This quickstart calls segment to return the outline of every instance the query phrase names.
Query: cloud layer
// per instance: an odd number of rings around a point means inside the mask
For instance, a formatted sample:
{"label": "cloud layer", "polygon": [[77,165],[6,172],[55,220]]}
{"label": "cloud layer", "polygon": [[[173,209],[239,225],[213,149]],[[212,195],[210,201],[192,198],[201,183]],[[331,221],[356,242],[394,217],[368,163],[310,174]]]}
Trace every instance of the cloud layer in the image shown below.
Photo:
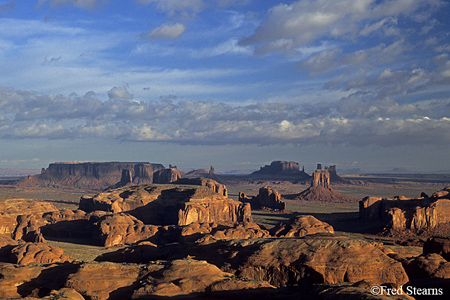
{"label": "cloud layer", "polygon": [[4,88],[0,89],[0,138],[5,139],[42,138],[53,139],[90,138],[107,138],[124,141],[141,141],[152,142],[163,141],[180,144],[222,145],[227,144],[257,144],[262,145],[291,143],[298,144],[353,145],[405,146],[418,144],[445,145],[450,144],[450,118],[446,117],[450,109],[450,100],[431,103],[400,104],[392,100],[376,101],[358,101],[351,99],[343,99],[334,103],[319,103],[313,106],[309,105],[268,103],[235,106],[213,101],[179,101],[175,99],[164,99],[156,101],[140,101],[133,99],[125,87],[114,87],[110,92],[110,99],[106,101],[99,101],[92,92],[82,96],[65,97],[60,95],[40,95],[35,93]]}

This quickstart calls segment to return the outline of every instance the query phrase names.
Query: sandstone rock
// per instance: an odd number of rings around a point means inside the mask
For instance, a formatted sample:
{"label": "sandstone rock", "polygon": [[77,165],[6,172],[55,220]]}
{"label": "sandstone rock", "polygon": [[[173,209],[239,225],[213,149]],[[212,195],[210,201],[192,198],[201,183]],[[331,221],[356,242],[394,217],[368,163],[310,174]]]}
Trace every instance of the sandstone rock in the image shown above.
{"label": "sandstone rock", "polygon": [[146,185],[126,187],[99,194],[93,197],[89,196],[83,196],[80,201],[80,209],[87,211],[102,210],[115,213],[126,212],[141,220],[144,224],[163,225],[187,225],[194,222],[203,223],[237,223],[252,220],[250,206],[226,197],[226,188],[214,181],[207,179],[180,179],[177,184],[155,185]]}
{"label": "sandstone rock", "polygon": [[257,250],[240,264],[238,275],[254,279],[265,280],[276,286],[286,286],[296,282],[323,283],[357,282],[361,280],[371,281],[379,285],[388,282],[401,285],[407,282],[408,278],[401,264],[387,256],[382,250],[380,246],[361,241],[332,236],[324,237],[307,236],[302,239],[276,239],[260,245],[255,244]]}
{"label": "sandstone rock", "polygon": [[288,161],[273,161],[270,165],[266,165],[259,170],[252,173],[251,176],[253,178],[258,178],[285,179],[306,180],[310,178],[310,177],[304,170],[300,171],[298,162]]}
{"label": "sandstone rock", "polygon": [[314,202],[352,202],[353,200],[349,197],[342,194],[331,188],[330,183],[330,175],[328,170],[323,170],[318,168],[313,174],[310,187],[296,196],[295,199],[298,200]]}
{"label": "sandstone rock", "polygon": [[143,184],[152,183],[153,179],[153,173],[165,167],[160,164],[151,164],[146,162],[140,163],[116,162],[87,162],[83,163],[51,163],[48,168],[43,170],[41,174],[25,177],[19,180],[17,184],[23,186],[35,185],[40,186],[55,186],[66,187],[89,188],[106,188],[120,182],[123,170],[129,170],[132,176],[134,184]]}
{"label": "sandstone rock", "polygon": [[404,268],[408,275],[410,279],[433,278],[437,278],[450,279],[450,262],[446,261],[441,255],[434,253],[430,253],[423,255],[417,257],[402,261]]}
{"label": "sandstone rock", "polygon": [[204,186],[210,189],[214,192],[219,194],[225,197],[228,197],[228,192],[226,186],[212,179],[206,178],[182,178],[173,183],[183,185],[189,185]]}
{"label": "sandstone rock", "polygon": [[288,223],[281,222],[271,230],[271,235],[279,237],[301,237],[312,234],[321,233],[334,233],[334,230],[332,226],[315,218],[315,217],[309,215],[305,216],[301,215],[290,219]]}
{"label": "sandstone rock", "polygon": [[40,218],[33,215],[19,215],[17,218],[17,225],[12,235],[13,239],[17,240],[21,239],[27,242],[44,242],[45,240],[40,230],[40,226],[44,225],[44,221]]}
{"label": "sandstone rock", "polygon": [[20,244],[12,249],[10,257],[11,262],[15,264],[23,264],[50,263],[70,261],[70,257],[64,254],[63,250],[61,248],[53,246],[49,246],[43,243],[31,243],[27,242],[29,243]]}
{"label": "sandstone rock", "polygon": [[243,202],[247,202],[251,204],[252,209],[256,209],[267,208],[277,210],[284,210],[286,205],[285,206],[285,202],[281,201],[281,196],[280,192],[276,190],[269,187],[263,187],[259,189],[259,194],[255,197],[249,198],[243,193],[239,193],[239,201]]}
{"label": "sandstone rock", "polygon": [[158,184],[166,184],[174,182],[181,178],[181,173],[175,168],[171,168],[169,169],[165,169],[159,170],[153,174],[153,183]]}
{"label": "sandstone rock", "polygon": [[3,201],[0,201],[0,233],[9,234],[13,234],[14,230],[17,225],[17,216],[22,215],[41,214],[47,212],[56,211],[57,209],[53,204],[46,202],[32,200],[30,199],[14,198],[12,199],[7,199]]}
{"label": "sandstone rock", "polygon": [[93,240],[95,244],[107,247],[134,243],[141,240],[147,239],[155,235],[158,231],[158,227],[153,225],[144,225],[143,222],[132,216],[124,213],[117,214],[107,215],[98,220],[94,225],[93,236],[94,234]]}
{"label": "sandstone rock", "polygon": [[74,289],[86,299],[106,300],[107,299],[128,299],[133,290],[133,284],[140,278],[141,266],[135,265],[128,265],[109,263],[84,263],[76,273],[69,276],[66,283],[66,287]]}
{"label": "sandstone rock", "polygon": [[266,230],[261,228],[257,224],[252,222],[253,223],[240,223],[233,227],[223,228],[225,229],[217,228],[212,231],[211,235],[218,239],[246,239],[265,238],[270,237],[270,233]]}
{"label": "sandstone rock", "polygon": [[63,288],[61,289],[52,291],[49,296],[42,298],[45,299],[53,300],[55,299],[62,300],[66,299],[71,300],[85,300],[85,298],[79,293],[73,289],[69,288]]}
{"label": "sandstone rock", "polygon": [[177,260],[171,262],[163,269],[157,273],[147,277],[145,281],[141,282],[142,286],[133,293],[132,299],[136,299],[147,296],[161,296],[171,297],[179,295],[197,294],[201,293],[234,290],[238,289],[242,292],[249,289],[266,288],[273,288],[269,283],[260,281],[244,281],[237,278],[231,274],[223,272],[215,266],[204,261],[200,261],[189,259]]}
{"label": "sandstone rock", "polygon": [[382,222],[384,227],[384,233],[387,234],[392,231],[402,231],[400,230],[410,231],[416,234],[420,234],[444,224],[450,223],[450,197],[448,193],[449,188],[433,193],[432,197],[408,198],[402,196],[398,196],[391,198],[375,198],[367,197],[360,201],[360,218],[366,220],[378,220]]}
{"label": "sandstone rock", "polygon": [[450,238],[448,237],[430,237],[424,244],[423,249],[423,253],[426,254],[432,253],[436,253],[440,255],[445,259],[450,262]]}
{"label": "sandstone rock", "polygon": [[256,280],[266,281],[275,286],[279,287],[305,284],[320,283],[332,284],[346,282],[357,282],[363,280],[371,281],[378,285],[386,283],[394,283],[400,286],[408,281],[408,277],[401,263],[389,257],[381,245],[335,235],[325,235],[311,235],[300,238],[277,238],[233,240],[220,240],[212,243],[183,245],[177,244],[170,244],[163,246],[158,246],[142,244],[106,254],[96,259],[139,263],[158,259],[162,260],[194,257],[198,260],[205,260],[217,266],[226,272],[230,272],[240,277]]}

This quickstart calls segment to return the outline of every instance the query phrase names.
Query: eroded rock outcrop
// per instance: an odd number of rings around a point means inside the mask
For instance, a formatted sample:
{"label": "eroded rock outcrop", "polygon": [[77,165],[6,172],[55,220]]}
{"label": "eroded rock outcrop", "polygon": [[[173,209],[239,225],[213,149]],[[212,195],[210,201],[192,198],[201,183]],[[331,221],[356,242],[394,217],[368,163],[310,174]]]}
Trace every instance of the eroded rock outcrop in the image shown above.
{"label": "eroded rock outcrop", "polygon": [[332,226],[325,222],[323,222],[310,215],[301,215],[292,218],[287,222],[281,222],[271,230],[271,235],[279,237],[302,237],[308,235],[320,233],[334,233],[334,230]]}
{"label": "eroded rock outcrop", "polygon": [[397,285],[401,285],[409,281],[401,263],[391,258],[385,253],[386,249],[381,245],[336,235],[323,235],[309,235],[302,238],[277,238],[234,240],[222,240],[206,244],[196,243],[189,246],[170,244],[158,247],[146,244],[137,245],[104,255],[96,259],[138,263],[158,259],[173,259],[193,256],[200,260],[205,260],[217,266],[223,270],[244,278],[266,281],[275,286],[280,287],[299,284],[356,282],[366,280],[378,285],[385,283],[393,283]]}
{"label": "eroded rock outcrop", "polygon": [[25,177],[19,180],[17,184],[24,186],[49,186],[66,187],[89,188],[106,188],[115,185],[121,181],[124,170],[128,170],[129,174],[132,179],[133,184],[145,184],[153,182],[153,173],[164,168],[163,164],[155,164],[144,162],[140,163],[128,162],[85,162],[79,163],[75,162],[73,163],[51,163],[48,168],[42,170],[41,174]]}
{"label": "eroded rock outcrop", "polygon": [[181,173],[175,168],[171,168],[167,169],[164,169],[157,171],[153,174],[153,183],[158,184],[166,184],[174,182],[180,179],[181,177]]}
{"label": "eroded rock outcrop", "polygon": [[34,243],[26,242],[28,243],[20,244],[12,249],[10,256],[10,261],[15,264],[37,264],[63,262],[71,260],[70,256],[66,255],[62,249],[58,247],[53,246],[49,246],[42,242]]}
{"label": "eroded rock outcrop", "polygon": [[430,197],[422,193],[421,198],[407,198],[402,196],[398,196],[391,198],[371,197],[367,197],[360,201],[360,206],[359,210],[361,219],[366,220],[377,220],[383,223],[385,233],[392,231],[408,231],[419,234],[423,232],[437,227],[442,224],[448,224],[450,221],[450,187],[448,187],[436,192]]}
{"label": "eroded rock outcrop", "polygon": [[299,166],[298,162],[288,161],[273,161],[270,165],[266,165],[259,170],[252,173],[251,176],[256,177],[260,176],[265,177],[272,177],[279,178],[284,177],[295,178],[301,180],[311,178],[308,174],[304,172],[304,167],[301,172]]}
{"label": "eroded rock outcrop", "polygon": [[223,223],[232,224],[252,221],[250,205],[227,198],[226,187],[210,179],[192,179],[186,178],[178,181],[174,184],[132,186],[113,190],[93,196],[83,196],[80,201],[80,209],[87,211],[101,210],[114,213],[126,212],[147,224],[160,225],[187,225],[194,222],[203,223]]}
{"label": "eroded rock outcrop", "polygon": [[311,185],[309,188],[295,196],[295,200],[300,200],[314,202],[351,202],[354,200],[349,197],[338,192],[331,187],[330,182],[330,175],[327,169],[321,169],[321,165],[319,163],[317,168],[313,175],[311,181]]}
{"label": "eroded rock outcrop", "polygon": [[249,198],[243,193],[239,193],[239,201],[243,202],[247,202],[251,204],[252,209],[259,209],[266,208],[276,210],[284,210],[286,206],[285,202],[282,201],[280,192],[276,190],[269,187],[261,187],[257,196]]}
{"label": "eroded rock outcrop", "polygon": [[131,244],[141,240],[147,239],[155,235],[158,231],[158,226],[152,225],[146,225],[141,221],[134,217],[125,213],[114,214],[106,215],[101,218],[94,224],[93,233],[93,240],[94,244],[107,247],[112,246],[128,244]]}

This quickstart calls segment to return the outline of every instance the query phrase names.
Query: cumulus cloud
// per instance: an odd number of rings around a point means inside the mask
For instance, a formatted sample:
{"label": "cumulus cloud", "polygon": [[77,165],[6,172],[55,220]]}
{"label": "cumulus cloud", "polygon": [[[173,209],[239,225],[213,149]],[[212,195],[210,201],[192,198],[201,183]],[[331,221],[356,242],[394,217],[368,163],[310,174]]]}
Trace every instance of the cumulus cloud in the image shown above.
{"label": "cumulus cloud", "polygon": [[113,87],[108,93],[109,99],[132,99],[133,97],[133,95],[129,93],[126,87]]}
{"label": "cumulus cloud", "polygon": [[[281,144],[376,145],[382,146],[397,145],[408,145],[421,142],[433,145],[450,144],[450,125],[448,101],[429,103],[401,104],[391,99],[375,101],[366,101],[354,98],[346,98],[335,102],[318,103],[314,105],[298,104],[263,103],[248,105],[233,105],[212,101],[182,101],[167,99],[156,101],[142,101],[131,99],[113,97],[105,101],[99,101],[92,92],[83,96],[39,95],[32,92],[0,88],[0,139],[48,138],[47,139],[99,138],[123,141],[156,142],[166,142],[184,144],[222,145],[227,144],[258,144],[262,145]],[[383,76],[394,76],[387,71]]]}
{"label": "cumulus cloud", "polygon": [[168,39],[176,39],[180,37],[186,30],[186,26],[185,25],[180,23],[176,23],[176,24],[167,25],[163,25],[154,29],[147,33],[142,35],[143,38],[152,39],[159,39],[163,40]]}
{"label": "cumulus cloud", "polygon": [[413,18],[415,13],[437,8],[441,5],[440,1],[402,0],[381,1],[367,0],[353,0],[331,1],[323,0],[305,0],[287,4],[279,4],[270,9],[267,16],[255,30],[253,34],[241,40],[240,44],[245,46],[256,45],[255,53],[262,55],[275,51],[288,52],[312,43],[322,38],[332,38],[348,40],[363,36],[367,36],[383,30],[385,35],[392,35],[396,33],[395,26],[397,16],[404,16]]}

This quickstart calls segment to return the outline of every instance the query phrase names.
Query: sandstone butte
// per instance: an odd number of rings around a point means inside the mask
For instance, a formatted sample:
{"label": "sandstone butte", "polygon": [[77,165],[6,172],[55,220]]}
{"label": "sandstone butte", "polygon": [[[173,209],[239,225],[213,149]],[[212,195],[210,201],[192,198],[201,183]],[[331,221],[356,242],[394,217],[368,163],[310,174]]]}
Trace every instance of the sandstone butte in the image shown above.
{"label": "sandstone butte", "polygon": [[407,198],[402,196],[398,196],[391,198],[371,197],[367,197],[360,201],[359,206],[360,219],[371,221],[376,220],[382,222],[385,232],[388,233],[394,231],[399,232],[404,231],[416,233],[431,231],[441,225],[449,224],[450,220],[450,187],[446,187],[430,196],[423,194],[418,198]]}
{"label": "sandstone butte", "polygon": [[249,198],[244,193],[240,192],[239,195],[239,201],[246,203],[250,203],[252,210],[261,209],[269,209],[281,211],[285,210],[286,206],[285,202],[282,201],[280,192],[272,188],[266,186],[260,188],[257,196]]}
{"label": "sandstone butte", "polygon": [[[323,170],[321,164],[318,164],[316,171],[313,174],[311,181],[311,186],[307,189],[295,196],[295,200],[300,200],[312,202],[352,202],[353,200],[349,197],[338,192],[331,187],[331,180],[330,173],[327,168]],[[335,173],[335,167],[333,166],[333,173]]]}
{"label": "sandstone butte", "polygon": [[116,213],[125,212],[134,216],[146,224],[161,225],[187,225],[194,222],[203,223],[222,223],[233,224],[252,221],[250,205],[228,198],[226,187],[210,179],[182,179],[173,184],[131,186],[112,190],[92,196],[83,196],[80,201],[79,209],[88,212],[100,210]]}

